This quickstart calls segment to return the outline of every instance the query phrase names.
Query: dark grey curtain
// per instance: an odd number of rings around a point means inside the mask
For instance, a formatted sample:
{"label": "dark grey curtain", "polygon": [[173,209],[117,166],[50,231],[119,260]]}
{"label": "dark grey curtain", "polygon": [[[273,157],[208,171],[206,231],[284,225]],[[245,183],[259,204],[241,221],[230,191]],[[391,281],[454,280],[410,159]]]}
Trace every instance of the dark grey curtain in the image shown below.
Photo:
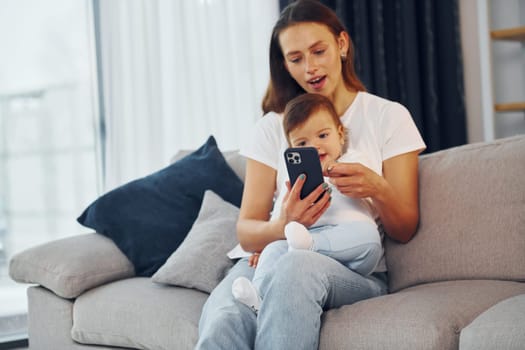
{"label": "dark grey curtain", "polygon": [[[427,145],[427,153],[466,143],[466,117],[464,99],[463,72],[460,41],[459,20],[459,6],[457,0],[319,0],[323,3],[335,10],[345,25],[354,43],[356,54],[356,70],[369,92],[401,103],[409,109]],[[280,0],[281,8],[294,1]]]}

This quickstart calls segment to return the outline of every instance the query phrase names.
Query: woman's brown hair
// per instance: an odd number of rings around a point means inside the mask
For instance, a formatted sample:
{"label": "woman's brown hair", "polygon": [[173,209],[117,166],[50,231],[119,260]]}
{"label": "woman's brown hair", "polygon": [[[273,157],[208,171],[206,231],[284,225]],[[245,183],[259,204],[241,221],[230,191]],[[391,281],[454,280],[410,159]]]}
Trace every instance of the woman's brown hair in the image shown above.
{"label": "woman's brown hair", "polygon": [[[270,44],[269,56],[270,68],[270,81],[263,99],[262,106],[264,114],[273,111],[279,113],[283,112],[288,101],[305,92],[290,75],[285,66],[283,53],[280,46],[279,37],[283,30],[294,24],[306,22],[313,22],[325,25],[331,31],[335,37],[339,36],[342,31],[347,32],[345,28],[333,10],[316,0],[298,0],[289,5],[282,11],[280,16],[273,29]],[[354,66],[354,54],[352,40],[349,37],[349,48],[345,59],[343,59],[342,70],[343,79],[347,87],[353,88],[357,91],[364,91],[366,90],[363,84],[357,76]]]}

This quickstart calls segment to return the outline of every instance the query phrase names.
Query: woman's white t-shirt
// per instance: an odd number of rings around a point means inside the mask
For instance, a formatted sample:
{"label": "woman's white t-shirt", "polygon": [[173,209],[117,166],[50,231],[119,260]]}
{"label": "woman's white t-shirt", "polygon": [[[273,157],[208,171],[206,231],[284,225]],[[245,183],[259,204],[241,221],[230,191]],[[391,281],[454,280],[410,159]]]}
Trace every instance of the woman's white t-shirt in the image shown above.
{"label": "woman's white t-shirt", "polygon": [[[400,104],[365,92],[359,92],[353,102],[341,117],[343,124],[348,129],[349,148],[365,155],[367,159],[367,166],[378,174],[382,176],[382,162],[395,156],[414,151],[423,151],[426,146],[408,110]],[[240,149],[240,153],[244,156],[262,163],[277,170],[276,191],[274,195],[275,203],[272,218],[279,214],[279,195],[286,192],[285,182],[288,178],[283,154],[288,146],[282,124],[282,115],[271,112],[258,120],[249,143]]]}

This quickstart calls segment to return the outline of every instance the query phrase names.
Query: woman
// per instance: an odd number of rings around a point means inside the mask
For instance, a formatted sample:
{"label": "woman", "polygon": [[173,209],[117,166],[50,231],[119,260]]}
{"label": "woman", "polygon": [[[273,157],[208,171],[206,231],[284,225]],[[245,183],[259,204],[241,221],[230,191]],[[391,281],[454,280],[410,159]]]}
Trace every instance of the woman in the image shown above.
{"label": "woman", "polygon": [[288,222],[295,221],[309,227],[315,224],[330,204],[330,195],[326,192],[320,201],[314,202],[324,190],[321,186],[301,201],[299,195],[304,180],[297,180],[280,208],[272,210],[274,198],[282,191],[288,191],[282,185],[286,177],[283,152],[287,145],[282,126],[281,114],[287,102],[296,96],[305,92],[322,94],[330,99],[343,123],[350,133],[351,146],[366,155],[371,161],[371,168],[358,163],[336,163],[329,171],[330,182],[342,193],[351,198],[369,198],[374,206],[376,219],[387,235],[401,242],[407,242],[414,235],[418,222],[418,154],[425,146],[407,110],[401,105],[367,93],[355,73],[351,39],[334,12],[315,0],[300,0],[285,8],[273,29],[270,46],[270,65],[271,81],[262,105],[265,115],[257,123],[251,143],[240,152],[247,157],[245,185],[237,229],[238,237],[243,249],[254,253],[250,258],[240,260],[212,293],[206,303],[200,320],[198,349],[318,349],[322,311],[385,294],[387,290],[386,266],[383,259],[373,273],[366,277],[354,272],[331,258],[309,251],[299,250],[286,253],[276,263],[275,268],[261,284],[260,289],[262,300],[258,314],[233,298],[231,291],[232,281],[241,276],[251,279],[259,254],[268,243],[285,239],[284,228]]}

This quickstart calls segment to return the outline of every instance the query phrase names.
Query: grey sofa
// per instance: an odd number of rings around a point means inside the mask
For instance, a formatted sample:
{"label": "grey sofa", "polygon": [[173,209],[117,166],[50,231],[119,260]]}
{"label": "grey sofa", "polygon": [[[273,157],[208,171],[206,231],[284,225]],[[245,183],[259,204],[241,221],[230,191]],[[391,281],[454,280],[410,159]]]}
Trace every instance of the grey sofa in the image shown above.
{"label": "grey sofa", "polygon": [[[421,221],[416,235],[407,245],[386,240],[385,249],[389,272],[390,294],[328,311],[323,315],[319,349],[460,349],[464,350],[497,349],[525,349],[525,135],[486,143],[472,144],[420,156],[420,195]],[[149,278],[135,277],[133,266],[108,238],[92,233],[55,241],[29,249],[13,257],[10,263],[10,275],[15,281],[36,284],[28,288],[29,326],[29,344],[31,349],[113,349],[117,347],[141,349],[192,349],[197,340],[199,315],[208,295],[198,290],[155,284]],[[242,158],[230,154],[229,161],[242,177]]]}

